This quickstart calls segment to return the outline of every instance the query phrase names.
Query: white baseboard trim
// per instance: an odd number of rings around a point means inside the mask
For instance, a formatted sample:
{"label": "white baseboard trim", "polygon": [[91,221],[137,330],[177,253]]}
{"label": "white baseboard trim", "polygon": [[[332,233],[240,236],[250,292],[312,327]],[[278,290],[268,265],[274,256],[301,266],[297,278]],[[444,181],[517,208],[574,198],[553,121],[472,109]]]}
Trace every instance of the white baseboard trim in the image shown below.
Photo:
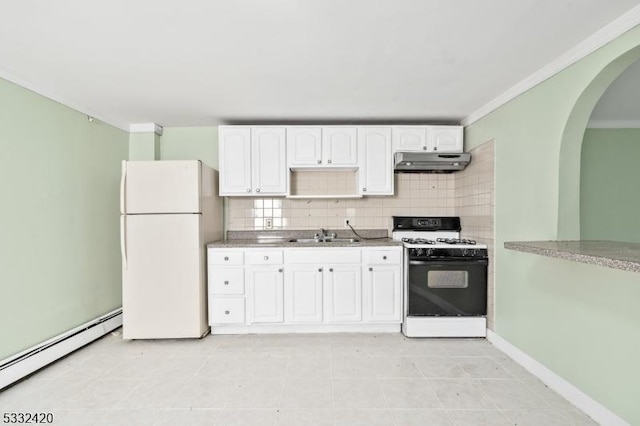
{"label": "white baseboard trim", "polygon": [[211,325],[211,335],[238,334],[248,334],[252,333],[261,334],[302,333],[399,333],[401,326],[398,322],[389,324],[321,324],[315,325],[293,324],[263,324],[241,325]]}
{"label": "white baseboard trim", "polygon": [[487,339],[497,348],[503,352],[527,370],[560,395],[566,399],[601,425],[614,426],[630,426],[627,422],[569,382],[564,379],[530,356],[491,330],[487,330]]}
{"label": "white baseboard trim", "polygon": [[122,325],[122,309],[117,309],[102,316],[19,353],[8,358],[0,361],[0,390],[74,351],[99,338]]}

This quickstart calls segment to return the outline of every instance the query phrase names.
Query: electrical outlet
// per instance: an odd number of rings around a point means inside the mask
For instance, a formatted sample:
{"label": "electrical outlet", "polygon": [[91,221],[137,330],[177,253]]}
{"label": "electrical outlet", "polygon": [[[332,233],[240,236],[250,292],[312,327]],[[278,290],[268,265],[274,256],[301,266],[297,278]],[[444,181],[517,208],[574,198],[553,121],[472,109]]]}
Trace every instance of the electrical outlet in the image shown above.
{"label": "electrical outlet", "polygon": [[352,219],[353,218],[345,218],[344,221],[344,225],[343,223],[344,228],[349,228],[349,225],[353,226]]}
{"label": "electrical outlet", "polygon": [[264,225],[265,229],[273,229],[273,219],[271,218],[266,218],[264,222]]}

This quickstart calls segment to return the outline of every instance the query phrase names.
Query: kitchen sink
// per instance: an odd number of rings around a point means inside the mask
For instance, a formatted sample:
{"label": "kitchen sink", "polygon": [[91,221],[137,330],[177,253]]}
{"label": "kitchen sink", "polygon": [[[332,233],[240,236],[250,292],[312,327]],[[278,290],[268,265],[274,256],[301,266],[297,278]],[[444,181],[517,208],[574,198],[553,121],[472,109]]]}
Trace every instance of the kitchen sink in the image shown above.
{"label": "kitchen sink", "polygon": [[289,239],[288,242],[301,243],[332,243],[330,242],[337,243],[355,243],[361,241],[356,238],[327,238],[323,239],[307,238],[296,238],[294,239]]}

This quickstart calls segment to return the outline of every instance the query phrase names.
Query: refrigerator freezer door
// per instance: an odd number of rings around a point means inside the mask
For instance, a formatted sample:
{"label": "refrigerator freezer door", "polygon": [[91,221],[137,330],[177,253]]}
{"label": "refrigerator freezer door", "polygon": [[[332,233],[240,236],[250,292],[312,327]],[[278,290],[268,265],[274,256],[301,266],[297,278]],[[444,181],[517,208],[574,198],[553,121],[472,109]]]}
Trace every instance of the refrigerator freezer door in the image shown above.
{"label": "refrigerator freezer door", "polygon": [[126,214],[190,213],[201,213],[200,197],[201,171],[201,163],[197,161],[123,161],[122,166],[121,197],[121,213]]}
{"label": "refrigerator freezer door", "polygon": [[170,214],[168,215],[124,215],[124,229],[123,242],[127,260],[123,267],[123,338],[129,339],[173,338],[200,337],[207,332],[206,291],[204,272],[204,250],[200,235],[201,214]]}

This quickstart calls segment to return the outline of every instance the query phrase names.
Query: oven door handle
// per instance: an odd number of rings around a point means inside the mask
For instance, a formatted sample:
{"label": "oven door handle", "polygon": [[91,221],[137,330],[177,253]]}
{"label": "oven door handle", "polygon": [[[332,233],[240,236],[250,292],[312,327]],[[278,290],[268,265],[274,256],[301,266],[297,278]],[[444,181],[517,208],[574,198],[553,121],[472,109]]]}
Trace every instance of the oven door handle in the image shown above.
{"label": "oven door handle", "polygon": [[455,259],[437,258],[439,259],[421,260],[409,260],[409,265],[423,266],[436,266],[440,264],[445,264],[448,266],[460,266],[483,265],[488,265],[488,259],[477,259],[463,260]]}

